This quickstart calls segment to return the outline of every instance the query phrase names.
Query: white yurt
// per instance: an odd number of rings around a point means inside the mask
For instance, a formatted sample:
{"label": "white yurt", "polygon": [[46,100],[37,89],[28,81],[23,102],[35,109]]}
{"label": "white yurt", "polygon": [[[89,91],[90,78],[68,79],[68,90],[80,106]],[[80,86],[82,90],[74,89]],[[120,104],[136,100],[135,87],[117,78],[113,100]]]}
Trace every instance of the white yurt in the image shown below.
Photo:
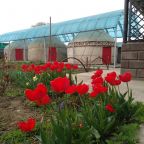
{"label": "white yurt", "polygon": [[[98,64],[113,63],[114,53],[114,39],[110,36],[103,30],[97,30],[95,31],[82,32],[80,33],[74,38],[74,40],[69,43],[67,49],[68,58],[69,57],[74,57],[82,61],[85,65],[94,64]],[[71,59],[67,60],[71,63],[78,63],[78,61]]]}
{"label": "white yurt", "polygon": [[27,44],[28,44],[27,42],[23,40],[18,40],[20,41],[16,41],[12,42],[5,47],[4,49],[4,53],[6,56],[8,61],[21,61],[26,60],[27,56]]}
{"label": "white yurt", "polygon": [[28,47],[28,60],[31,61],[45,61],[46,57],[46,52],[47,54],[47,58],[48,56],[47,60],[50,61],[60,61],[66,58],[67,56],[67,50],[65,44],[62,42],[56,37],[51,37],[51,41],[49,36],[45,38],[37,38],[31,41],[31,42]]}

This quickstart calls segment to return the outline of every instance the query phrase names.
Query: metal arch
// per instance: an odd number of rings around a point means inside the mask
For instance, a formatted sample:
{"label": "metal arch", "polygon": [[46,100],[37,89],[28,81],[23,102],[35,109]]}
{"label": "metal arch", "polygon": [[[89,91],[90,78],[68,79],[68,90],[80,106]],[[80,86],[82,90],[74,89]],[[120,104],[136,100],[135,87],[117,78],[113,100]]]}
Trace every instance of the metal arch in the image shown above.
{"label": "metal arch", "polygon": [[95,58],[91,63],[92,63],[97,60],[100,59],[103,61],[107,68],[107,70],[109,70],[109,66],[110,64],[103,58],[99,56],[100,57]]}
{"label": "metal arch", "polygon": [[81,64],[87,73],[88,71],[88,70],[82,62],[82,61],[77,58],[73,57],[69,57],[62,60],[62,62],[63,62],[69,59],[74,59],[81,63]]}

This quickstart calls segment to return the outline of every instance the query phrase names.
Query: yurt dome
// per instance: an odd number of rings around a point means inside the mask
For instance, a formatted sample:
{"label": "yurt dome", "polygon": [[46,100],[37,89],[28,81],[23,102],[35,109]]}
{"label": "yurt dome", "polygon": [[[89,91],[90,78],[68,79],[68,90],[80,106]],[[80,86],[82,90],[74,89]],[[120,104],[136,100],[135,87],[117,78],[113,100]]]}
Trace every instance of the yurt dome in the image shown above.
{"label": "yurt dome", "polygon": [[24,58],[27,54],[25,50],[27,46],[26,47],[27,43],[27,42],[23,40],[18,40],[20,41],[16,41],[12,42],[5,47],[4,50],[4,54],[6,54],[8,60],[13,61],[22,61],[26,58]]}
{"label": "yurt dome", "polygon": [[[100,64],[102,64],[106,62],[111,63],[113,62],[113,58],[114,54],[113,50],[114,46],[114,39],[107,34],[104,30],[95,30],[97,31],[93,31],[83,32],[79,33],[74,39],[73,41],[68,44],[67,51],[68,57],[73,57],[77,58],[83,62],[85,64],[89,64],[95,62],[96,62],[97,58],[100,58],[99,63]],[[73,63],[77,63],[77,61],[69,59],[69,62]]]}
{"label": "yurt dome", "polygon": [[67,53],[66,49],[67,51],[65,44],[62,42],[56,37],[51,37],[51,41],[49,36],[45,38],[39,38],[35,39],[29,44],[28,49],[28,60],[31,61],[45,61],[46,54],[46,50],[47,48],[47,53],[48,59],[49,61],[53,61],[58,60],[58,61],[62,60],[67,57]]}

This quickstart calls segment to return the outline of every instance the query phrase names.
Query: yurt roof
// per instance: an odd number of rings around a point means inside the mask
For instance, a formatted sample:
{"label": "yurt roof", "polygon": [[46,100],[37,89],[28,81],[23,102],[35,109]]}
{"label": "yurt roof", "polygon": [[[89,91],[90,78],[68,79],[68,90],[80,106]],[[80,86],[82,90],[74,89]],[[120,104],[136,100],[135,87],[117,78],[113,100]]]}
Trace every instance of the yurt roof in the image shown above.
{"label": "yurt roof", "polygon": [[74,40],[74,42],[80,42],[89,41],[93,41],[108,42],[114,42],[114,39],[110,36],[103,30],[98,30],[94,31],[82,32],[77,35]]}
{"label": "yurt roof", "polygon": [[[65,44],[56,37],[51,37],[51,41],[50,42],[50,37],[46,37],[45,40],[46,47],[47,46],[53,46],[58,48],[62,47],[66,47]],[[44,38],[37,38],[32,41],[31,42],[29,45],[29,47],[37,45],[44,45]]]}
{"label": "yurt roof", "polygon": [[25,48],[26,46],[29,42],[30,41],[18,40],[20,41],[16,41],[12,42],[5,47],[6,48]]}

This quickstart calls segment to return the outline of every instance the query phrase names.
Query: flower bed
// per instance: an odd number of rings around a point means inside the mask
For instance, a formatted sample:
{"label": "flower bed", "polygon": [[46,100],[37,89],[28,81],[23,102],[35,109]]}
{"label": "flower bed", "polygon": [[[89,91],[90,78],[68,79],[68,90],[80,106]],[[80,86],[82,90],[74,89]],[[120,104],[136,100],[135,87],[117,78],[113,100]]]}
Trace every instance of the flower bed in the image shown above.
{"label": "flower bed", "polygon": [[[73,71],[78,69],[77,65],[67,64],[56,62],[52,63],[48,63],[43,65],[22,65],[22,72],[18,73],[18,77],[21,81],[21,85],[25,90],[25,96],[28,101],[37,109],[41,112],[41,118],[36,120],[34,117],[29,119],[18,122],[17,126],[20,130],[17,130],[17,134],[15,139],[10,138],[6,140],[11,144],[20,142],[25,144],[30,143],[33,138],[35,142],[45,144],[105,144],[128,143],[132,144],[136,143],[135,133],[138,128],[139,123],[143,122],[144,116],[144,108],[143,104],[134,102],[134,100],[132,97],[132,92],[129,87],[128,83],[131,79],[131,73],[127,72],[121,75],[118,75],[114,72],[108,73],[104,78],[103,74],[103,70],[99,69],[91,76],[91,83],[92,91],[89,91],[89,86],[82,82],[77,84],[77,76],[73,80],[72,75]],[[124,93],[121,93],[119,86],[121,84],[125,84],[128,90]]]}

